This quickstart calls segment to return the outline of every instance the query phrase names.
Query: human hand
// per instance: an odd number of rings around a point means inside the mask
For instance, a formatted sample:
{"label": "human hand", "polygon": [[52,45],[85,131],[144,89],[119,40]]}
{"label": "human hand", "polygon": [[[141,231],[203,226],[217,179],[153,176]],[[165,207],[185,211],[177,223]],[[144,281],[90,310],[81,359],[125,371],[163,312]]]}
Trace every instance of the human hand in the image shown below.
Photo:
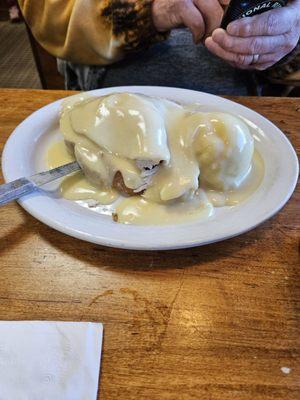
{"label": "human hand", "polygon": [[223,14],[223,9],[221,4],[227,4],[229,0],[154,0],[152,7],[152,15],[155,28],[159,31],[165,31],[184,26],[190,29],[193,35],[193,39],[195,43],[199,43],[204,36],[212,33],[220,24]]}
{"label": "human hand", "polygon": [[210,51],[236,67],[243,69],[251,69],[264,70],[272,66],[295,48],[299,40],[300,34],[300,0],[293,0],[285,7],[272,10],[256,16],[240,19],[229,24],[226,31],[222,29],[217,29],[213,32],[212,36],[206,39],[205,44]]}

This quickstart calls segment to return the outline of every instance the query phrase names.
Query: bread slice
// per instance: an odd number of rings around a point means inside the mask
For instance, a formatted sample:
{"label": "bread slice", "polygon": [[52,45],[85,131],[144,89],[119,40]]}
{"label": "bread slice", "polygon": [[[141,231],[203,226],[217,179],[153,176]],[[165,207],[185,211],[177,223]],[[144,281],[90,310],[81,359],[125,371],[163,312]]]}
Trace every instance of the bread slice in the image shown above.
{"label": "bread slice", "polygon": [[[130,188],[126,186],[123,176],[121,171],[116,171],[112,183],[112,188],[116,189],[120,194],[127,196],[132,196],[143,193],[149,185],[154,174],[158,171],[160,163],[153,162],[149,160],[136,160],[136,165],[141,172],[140,175],[142,183],[139,187],[134,188]],[[92,169],[87,166],[80,157],[76,157],[79,164],[84,174],[88,180],[96,186],[100,187],[103,180],[99,172]],[[75,155],[75,147],[74,143],[66,140],[65,143],[68,150],[71,154]]]}

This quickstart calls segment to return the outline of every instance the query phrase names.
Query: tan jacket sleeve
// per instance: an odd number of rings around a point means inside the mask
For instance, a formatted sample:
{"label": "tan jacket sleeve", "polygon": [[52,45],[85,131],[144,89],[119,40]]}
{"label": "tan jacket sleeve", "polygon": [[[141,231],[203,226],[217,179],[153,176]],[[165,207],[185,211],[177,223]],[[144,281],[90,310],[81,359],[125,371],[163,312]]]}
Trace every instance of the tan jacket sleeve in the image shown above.
{"label": "tan jacket sleeve", "polygon": [[165,39],[166,35],[157,32],[152,24],[151,13],[151,4],[153,0],[23,0],[19,1],[24,17],[38,42],[50,53],[55,56],[72,62],[93,65],[105,65],[120,60],[126,52],[147,47],[151,44]]}

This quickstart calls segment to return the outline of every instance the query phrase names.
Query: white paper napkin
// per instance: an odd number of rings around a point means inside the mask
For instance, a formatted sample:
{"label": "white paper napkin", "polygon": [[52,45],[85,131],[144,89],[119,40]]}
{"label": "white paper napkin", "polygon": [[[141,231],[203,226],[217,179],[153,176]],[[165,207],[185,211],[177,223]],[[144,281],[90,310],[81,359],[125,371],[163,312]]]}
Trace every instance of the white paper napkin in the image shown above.
{"label": "white paper napkin", "polygon": [[101,354],[103,331],[102,324],[91,323],[31,321],[8,322],[0,321],[0,400],[96,400],[97,396]]}

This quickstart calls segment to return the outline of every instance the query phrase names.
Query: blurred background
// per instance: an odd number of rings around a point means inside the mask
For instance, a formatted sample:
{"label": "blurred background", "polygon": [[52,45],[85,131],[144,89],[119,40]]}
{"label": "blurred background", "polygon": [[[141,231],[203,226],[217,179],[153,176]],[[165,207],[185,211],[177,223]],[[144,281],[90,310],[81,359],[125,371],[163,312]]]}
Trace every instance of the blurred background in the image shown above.
{"label": "blurred background", "polygon": [[[0,87],[5,88],[22,88],[45,89],[64,89],[64,81],[61,75],[58,73],[56,59],[44,50],[34,39],[26,25],[17,4],[17,0],[0,0]],[[255,79],[256,86],[253,94],[269,96],[295,96],[300,97],[300,70],[296,79],[291,80],[266,78],[263,74],[253,74]]]}
{"label": "blurred background", "polygon": [[44,50],[34,39],[27,28],[22,17],[16,0],[0,0],[0,87],[5,88],[64,89],[64,82],[62,77],[57,71],[56,59]]}

